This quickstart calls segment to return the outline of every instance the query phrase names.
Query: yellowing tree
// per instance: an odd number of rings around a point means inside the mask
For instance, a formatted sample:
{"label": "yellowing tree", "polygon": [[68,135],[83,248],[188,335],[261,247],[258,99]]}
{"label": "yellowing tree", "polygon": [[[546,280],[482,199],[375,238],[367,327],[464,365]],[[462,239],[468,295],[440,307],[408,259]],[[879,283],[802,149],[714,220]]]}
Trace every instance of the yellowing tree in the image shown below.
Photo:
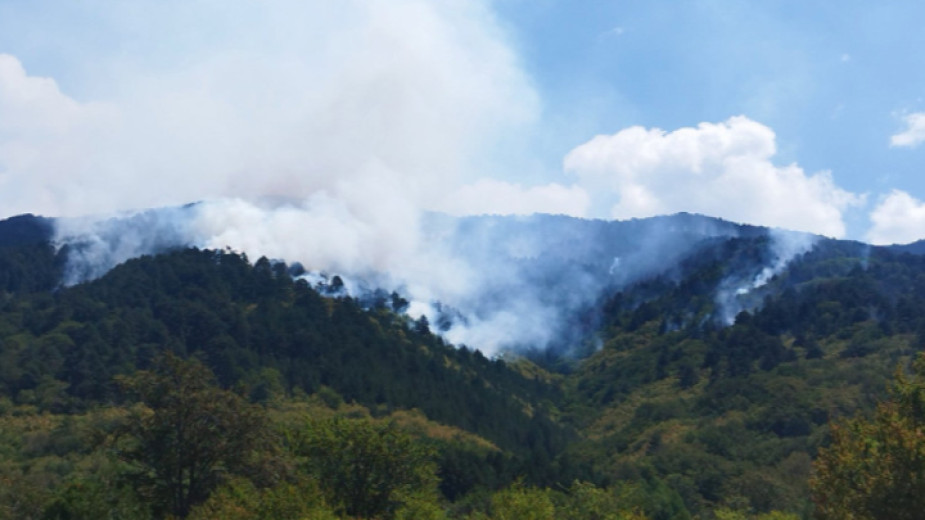
{"label": "yellowing tree", "polygon": [[912,374],[908,376],[900,371],[890,393],[890,399],[878,406],[872,419],[854,418],[832,426],[832,444],[821,450],[815,465],[815,475],[811,482],[817,518],[824,520],[846,519],[855,520],[881,519],[900,520],[919,520],[925,517],[925,354],[914,361]]}

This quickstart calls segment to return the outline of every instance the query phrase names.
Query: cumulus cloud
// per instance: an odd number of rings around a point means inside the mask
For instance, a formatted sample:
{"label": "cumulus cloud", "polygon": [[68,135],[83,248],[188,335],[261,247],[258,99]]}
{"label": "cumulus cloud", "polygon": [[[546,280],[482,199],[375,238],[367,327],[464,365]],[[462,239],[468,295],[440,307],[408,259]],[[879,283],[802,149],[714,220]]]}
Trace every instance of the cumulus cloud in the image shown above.
{"label": "cumulus cloud", "polygon": [[925,203],[900,190],[895,190],[883,198],[871,213],[870,218],[873,225],[866,235],[868,241],[877,245],[900,244],[908,243],[925,238]]}
{"label": "cumulus cloud", "polygon": [[925,140],[925,112],[919,112],[906,115],[903,119],[906,126],[905,130],[892,136],[890,142],[892,147],[916,147]]}
{"label": "cumulus cloud", "polygon": [[441,210],[453,215],[475,215],[484,214],[507,215],[528,215],[536,213],[557,214],[579,217],[585,217],[589,208],[590,198],[586,191],[578,186],[565,186],[554,183],[546,185],[527,187],[514,183],[491,179],[481,179],[477,182],[462,187],[450,195],[440,206]]}
{"label": "cumulus cloud", "polygon": [[846,233],[842,213],[847,207],[861,203],[862,198],[838,187],[829,172],[808,174],[796,164],[778,166],[771,161],[776,153],[776,136],[770,128],[740,115],[720,123],[702,123],[695,128],[683,128],[670,132],[659,129],[628,128],[611,135],[600,135],[572,150],[564,160],[564,169],[578,176],[581,185],[599,197],[595,204],[609,204],[611,216],[617,218],[644,217],[682,211],[701,213],[741,222],[817,233],[840,238]]}

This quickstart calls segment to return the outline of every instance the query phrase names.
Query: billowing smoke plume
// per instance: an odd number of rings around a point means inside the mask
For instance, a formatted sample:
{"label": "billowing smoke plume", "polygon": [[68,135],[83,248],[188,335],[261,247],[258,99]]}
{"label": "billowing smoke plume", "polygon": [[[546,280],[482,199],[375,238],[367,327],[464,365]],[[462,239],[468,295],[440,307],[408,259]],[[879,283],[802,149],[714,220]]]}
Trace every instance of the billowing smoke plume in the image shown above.
{"label": "billowing smoke plume", "polygon": [[[204,0],[143,0],[101,8],[88,4],[75,4],[71,15],[81,20],[66,39],[48,47],[78,48],[102,40],[114,42],[90,61],[70,61],[63,78],[42,77],[14,55],[0,55],[0,216],[31,213],[53,216],[73,216],[176,205],[216,198],[242,198],[251,202],[284,199],[317,206],[319,193],[342,202],[355,218],[373,227],[387,223],[395,206],[425,208],[438,205],[446,193],[475,180],[476,165],[497,163],[538,114],[538,97],[486,1],[374,0],[276,0],[222,4]],[[43,37],[56,38],[55,31],[44,31]]]}
{"label": "billowing smoke plume", "polygon": [[[225,199],[104,219],[62,219],[57,227],[56,242],[72,249],[66,280],[71,283],[95,277],[128,258],[185,245],[242,251],[254,259],[260,256],[303,264],[310,282],[328,284],[335,274],[346,282],[338,293],[362,298],[371,290],[395,291],[410,302],[406,312],[414,318],[425,316],[434,330],[456,344],[465,344],[493,355],[502,349],[554,349],[564,354],[595,328],[592,309],[607,295],[634,282],[663,273],[675,266],[706,238],[738,236],[740,228],[732,223],[689,215],[616,222],[543,215],[527,217],[454,217],[394,208],[389,219],[374,227],[354,214],[359,210],[321,193],[300,203],[263,206],[236,199]],[[792,255],[782,247],[772,269],[780,269]]]}
{"label": "billowing smoke plume", "polygon": [[[806,176],[797,166],[780,168],[771,163],[777,148],[772,130],[744,117],[671,133],[637,128],[585,143],[567,156],[564,167],[575,176],[545,185],[525,183],[532,169],[500,180],[485,177],[518,171],[527,161],[531,129],[540,118],[540,98],[488,0],[276,0],[224,3],[201,0],[141,0],[109,5],[76,2],[69,13],[80,22],[66,35],[44,30],[48,48],[95,49],[92,59],[59,59],[68,65],[46,78],[15,56],[0,53],[0,206],[6,215],[28,212],[59,217],[56,241],[72,247],[66,283],[92,278],[132,256],[188,245],[225,248],[305,265],[320,280],[335,273],[347,278],[349,291],[363,287],[397,291],[410,300],[409,313],[426,316],[447,338],[491,352],[506,346],[539,348],[568,343],[575,317],[604,294],[670,266],[705,237],[736,235],[735,227],[695,218],[609,223],[540,217],[513,219],[440,217],[430,212],[527,214],[541,212],[628,217],[692,210],[761,224],[824,223],[824,232],[841,233],[841,212],[854,197],[835,188],[829,175]],[[119,215],[120,210],[171,208]],[[713,210],[736,207],[732,215]]]}

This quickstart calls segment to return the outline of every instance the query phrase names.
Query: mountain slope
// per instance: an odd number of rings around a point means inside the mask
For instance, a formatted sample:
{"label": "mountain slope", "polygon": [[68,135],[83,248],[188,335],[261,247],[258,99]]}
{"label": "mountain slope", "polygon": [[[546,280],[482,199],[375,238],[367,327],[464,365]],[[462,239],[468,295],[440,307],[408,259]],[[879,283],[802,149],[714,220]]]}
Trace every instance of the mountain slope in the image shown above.
{"label": "mountain slope", "polygon": [[[675,216],[616,223],[558,217],[434,219],[430,231],[450,253],[477,268],[476,287],[456,307],[434,300],[431,312],[416,320],[400,313],[420,302],[407,302],[407,294],[377,288],[372,274],[364,290],[346,296],[345,289],[363,287],[356,279],[341,280],[332,273],[313,273],[262,258],[252,264],[243,254],[178,247],[168,241],[148,240],[171,252],[126,261],[95,281],[60,288],[69,261],[95,258],[92,241],[54,247],[42,238],[42,221],[27,218],[9,229],[26,229],[0,247],[1,274],[8,283],[0,316],[0,392],[16,403],[63,412],[120,399],[111,377],[143,368],[163,349],[201,358],[213,369],[224,386],[238,387],[256,402],[275,392],[310,393],[357,402],[378,415],[416,407],[431,420],[468,430],[500,448],[500,453],[444,451],[445,496],[455,498],[479,485],[496,485],[524,474],[530,482],[569,483],[577,477],[604,484],[630,480],[683,500],[689,512],[706,514],[720,503],[760,511],[780,509],[806,514],[810,507],[806,482],[815,450],[826,442],[828,420],[867,409],[881,396],[892,371],[925,346],[925,257],[899,250],[728,223],[700,216]],[[501,334],[556,375],[509,353],[495,359],[446,341],[459,326],[474,330],[504,312],[512,318],[479,330]],[[533,327],[544,334],[524,336],[519,329]]]}
{"label": "mountain slope", "polygon": [[554,449],[564,441],[564,432],[545,417],[540,401],[557,399],[557,390],[541,380],[528,380],[499,360],[489,360],[479,353],[448,346],[421,324],[410,323],[383,305],[366,311],[350,298],[323,298],[303,281],[294,281],[284,265],[262,259],[252,265],[236,254],[189,249],[170,254],[128,261],[97,281],[48,294],[28,295],[9,301],[0,317],[0,357],[4,361],[0,384],[3,393],[18,399],[58,384],[65,389],[47,404],[59,408],[77,400],[103,401],[119,398],[112,377],[145,367],[163,349],[202,358],[225,385],[246,384],[257,399],[266,384],[281,384],[290,391],[315,392],[325,386],[333,389],[346,399],[372,407],[420,409],[430,418],[473,431],[516,453],[526,454],[535,448]]}
{"label": "mountain slope", "polygon": [[693,513],[717,503],[744,504],[760,511],[783,509],[805,513],[810,510],[807,482],[811,460],[826,437],[828,421],[869,408],[884,392],[893,370],[925,346],[925,321],[920,310],[925,308],[925,258],[850,242],[822,241],[759,289],[762,306],[752,313],[740,313],[728,328],[709,319],[718,304],[716,297],[740,259],[761,250],[761,238],[728,240],[714,255],[701,253],[685,262],[681,278],[655,279],[627,288],[607,302],[601,338],[603,348],[579,363],[566,382],[571,412],[587,437],[571,448],[612,479],[652,476],[666,481],[682,495]]}

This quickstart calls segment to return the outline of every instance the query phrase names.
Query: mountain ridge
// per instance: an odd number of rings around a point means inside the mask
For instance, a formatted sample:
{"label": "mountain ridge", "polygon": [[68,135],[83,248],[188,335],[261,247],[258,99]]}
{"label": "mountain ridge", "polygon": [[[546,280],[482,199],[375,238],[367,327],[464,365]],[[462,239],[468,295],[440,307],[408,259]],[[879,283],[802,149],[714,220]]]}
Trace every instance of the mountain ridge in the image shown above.
{"label": "mountain ridge", "polygon": [[[421,240],[433,256],[428,261],[431,273],[417,272],[413,267],[401,273],[360,271],[321,265],[302,266],[300,258],[277,258],[294,265],[317,288],[330,291],[329,281],[336,275],[343,283],[341,293],[373,301],[377,292],[397,293],[410,303],[405,311],[415,319],[423,316],[452,343],[468,345],[491,354],[505,350],[553,351],[562,356],[583,348],[597,324],[594,309],[607,297],[635,283],[673,273],[676,279],[686,259],[730,239],[767,239],[762,251],[741,259],[739,272],[730,272],[724,286],[717,285],[715,297],[722,302],[714,319],[729,324],[740,310],[757,308],[768,290],[750,293],[783,271],[793,259],[832,239],[804,233],[736,223],[704,215],[679,213],[670,215],[620,221],[586,219],[557,215],[453,217],[428,213],[421,224]],[[203,247],[203,240],[190,230],[198,203],[180,207],[156,209],[97,220],[53,219],[26,215],[0,221],[0,246],[25,240],[36,245],[49,241],[54,247],[63,266],[62,283],[66,285],[96,278],[130,258],[188,247]],[[917,252],[915,243],[890,250]],[[587,323],[575,329],[574,322]]]}
{"label": "mountain ridge", "polygon": [[[694,215],[626,223],[651,242],[643,255],[627,244],[596,240],[621,227],[603,222],[581,223],[598,231],[583,245],[571,218],[473,218],[462,223],[460,250],[485,244],[482,256],[507,255],[488,276],[492,307],[499,309],[521,297],[575,312],[558,318],[575,333],[570,349],[540,348],[486,355],[474,347],[448,342],[441,321],[402,313],[412,304],[401,293],[373,289],[360,295],[344,292],[349,283],[331,272],[322,285],[299,267],[227,251],[179,247],[130,259],[93,281],[62,286],[68,255],[82,246],[32,240],[48,232],[37,216],[0,224],[24,231],[0,248],[0,278],[6,283],[0,307],[0,406],[20,414],[44,413],[66,418],[102,406],[122,406],[124,398],[112,378],[146,369],[164,351],[198,359],[214,372],[219,383],[266,407],[275,398],[300,400],[307,394],[335,407],[350,402],[378,418],[414,408],[428,420],[470,433],[485,441],[441,444],[439,460],[444,497],[457,501],[484,486],[504,486],[522,476],[529,485],[568,487],[575,479],[605,486],[637,482],[665,508],[652,518],[688,518],[733,503],[755,511],[783,510],[806,516],[811,507],[807,482],[815,452],[827,442],[828,422],[869,408],[882,396],[891,372],[925,348],[925,256],[865,244],[750,227],[731,237],[737,226]],[[610,278],[613,266],[625,267],[635,260],[642,270],[601,292],[573,296],[572,292]],[[542,248],[562,249],[558,257],[543,264]],[[671,268],[652,268],[647,259],[661,260]],[[659,254],[667,246],[680,246],[681,253]],[[547,234],[537,222],[559,228]],[[684,236],[685,224],[698,229]],[[151,214],[135,222],[151,224]]]}

